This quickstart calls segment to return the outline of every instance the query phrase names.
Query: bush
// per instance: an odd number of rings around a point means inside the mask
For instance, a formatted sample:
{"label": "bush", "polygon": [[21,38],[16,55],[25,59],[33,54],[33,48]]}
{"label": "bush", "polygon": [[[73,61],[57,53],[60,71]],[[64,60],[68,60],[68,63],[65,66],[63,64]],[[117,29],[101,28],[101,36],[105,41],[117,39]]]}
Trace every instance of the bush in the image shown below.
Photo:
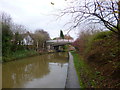
{"label": "bush", "polygon": [[6,62],[18,59],[31,56],[33,55],[37,55],[37,52],[33,50],[22,50],[20,51],[20,50],[15,52],[11,52],[11,54],[6,56],[3,56],[2,59],[3,62]]}
{"label": "bush", "polygon": [[104,32],[95,33],[97,34],[93,35],[93,40],[105,39],[103,38],[108,37],[112,35],[112,32],[110,31],[102,31]]}
{"label": "bush", "polygon": [[76,49],[76,50],[80,52],[80,54],[83,54],[85,50],[86,47],[85,46],[88,41],[88,39],[92,36],[91,31],[81,31],[78,38],[77,38],[73,44],[73,45]]}
{"label": "bush", "polygon": [[[96,33],[89,38],[88,37],[88,42],[86,42],[86,46],[85,53],[87,53],[93,48],[95,47],[91,47],[95,44],[94,43],[100,42],[100,40],[102,44],[102,40],[106,38],[106,37],[110,37],[112,34],[112,32],[110,31],[102,31],[104,32],[100,32]],[[100,46],[100,43],[99,44]]]}

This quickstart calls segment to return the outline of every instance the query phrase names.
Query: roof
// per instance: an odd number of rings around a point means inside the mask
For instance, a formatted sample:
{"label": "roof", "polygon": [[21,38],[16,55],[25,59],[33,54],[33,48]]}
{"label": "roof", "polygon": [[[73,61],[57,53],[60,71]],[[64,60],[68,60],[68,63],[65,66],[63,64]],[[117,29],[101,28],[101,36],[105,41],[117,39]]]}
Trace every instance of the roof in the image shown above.
{"label": "roof", "polygon": [[[64,39],[74,40],[73,39],[70,35],[64,35]],[[57,37],[54,39],[61,39],[61,37]]]}

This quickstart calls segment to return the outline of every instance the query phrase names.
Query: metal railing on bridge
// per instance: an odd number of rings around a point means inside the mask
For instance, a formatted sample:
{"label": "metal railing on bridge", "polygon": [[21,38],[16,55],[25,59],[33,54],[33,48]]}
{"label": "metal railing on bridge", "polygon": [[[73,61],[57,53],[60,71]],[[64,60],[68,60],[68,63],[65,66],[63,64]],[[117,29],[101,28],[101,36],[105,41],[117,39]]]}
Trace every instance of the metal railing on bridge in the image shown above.
{"label": "metal railing on bridge", "polygon": [[74,42],[74,40],[64,39],[60,39],[56,40],[50,40],[46,41],[47,44],[56,46],[61,45],[70,44]]}
{"label": "metal railing on bridge", "polygon": [[74,40],[64,39],[58,39],[56,40],[49,40],[45,42],[50,43],[64,42],[70,42],[70,43],[74,42]]}

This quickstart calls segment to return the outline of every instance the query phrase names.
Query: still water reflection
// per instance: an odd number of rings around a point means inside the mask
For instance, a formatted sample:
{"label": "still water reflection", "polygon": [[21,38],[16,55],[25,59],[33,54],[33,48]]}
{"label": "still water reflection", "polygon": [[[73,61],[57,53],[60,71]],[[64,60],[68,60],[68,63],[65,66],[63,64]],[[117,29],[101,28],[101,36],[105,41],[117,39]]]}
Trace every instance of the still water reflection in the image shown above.
{"label": "still water reflection", "polygon": [[64,88],[65,86],[66,79],[67,75],[67,68],[68,66],[67,53],[51,53],[53,54],[49,54],[37,56],[27,58],[16,61],[14,61],[6,63],[5,62],[2,66],[3,73],[2,71],[2,87],[5,88]]}

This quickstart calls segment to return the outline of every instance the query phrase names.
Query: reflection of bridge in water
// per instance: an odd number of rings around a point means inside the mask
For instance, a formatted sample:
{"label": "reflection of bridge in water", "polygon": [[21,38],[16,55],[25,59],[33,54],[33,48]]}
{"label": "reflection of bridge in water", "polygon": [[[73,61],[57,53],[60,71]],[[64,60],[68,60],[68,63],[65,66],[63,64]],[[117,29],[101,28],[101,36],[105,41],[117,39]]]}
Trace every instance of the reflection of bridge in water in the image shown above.
{"label": "reflection of bridge in water", "polygon": [[61,47],[66,46],[64,45],[68,45],[74,42],[74,40],[63,39],[60,39],[56,40],[50,40],[46,41],[48,48],[48,50],[52,50],[61,51]]}

